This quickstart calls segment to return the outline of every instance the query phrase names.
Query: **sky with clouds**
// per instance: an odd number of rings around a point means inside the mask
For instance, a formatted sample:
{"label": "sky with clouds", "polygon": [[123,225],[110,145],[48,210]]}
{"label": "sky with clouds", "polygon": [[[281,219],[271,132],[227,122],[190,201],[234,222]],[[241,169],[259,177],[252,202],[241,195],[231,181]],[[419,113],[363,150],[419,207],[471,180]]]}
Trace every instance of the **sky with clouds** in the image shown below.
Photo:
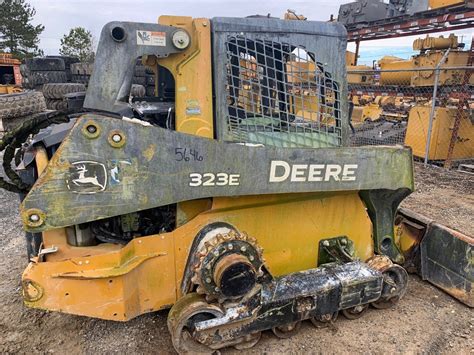
{"label": "sky with clouds", "polygon": [[[97,41],[103,25],[110,21],[156,22],[159,15],[175,15],[211,18],[217,16],[242,17],[255,14],[265,15],[269,13],[275,17],[282,17],[288,8],[305,15],[309,20],[327,21],[333,13],[336,17],[340,5],[350,0],[333,0],[329,1],[321,0],[269,0],[265,1],[249,0],[204,0],[200,1],[186,0],[35,0],[27,0],[36,10],[35,22],[45,24],[45,30],[41,37],[41,48],[48,54],[57,54],[60,46],[60,38],[73,27],[81,26],[91,31]],[[371,63],[372,59],[387,54],[397,55],[401,57],[407,58],[412,54],[411,47],[414,38],[408,37],[379,41],[371,41],[363,43],[361,47],[361,62]],[[472,30],[458,31],[465,41],[469,43],[473,34]]]}

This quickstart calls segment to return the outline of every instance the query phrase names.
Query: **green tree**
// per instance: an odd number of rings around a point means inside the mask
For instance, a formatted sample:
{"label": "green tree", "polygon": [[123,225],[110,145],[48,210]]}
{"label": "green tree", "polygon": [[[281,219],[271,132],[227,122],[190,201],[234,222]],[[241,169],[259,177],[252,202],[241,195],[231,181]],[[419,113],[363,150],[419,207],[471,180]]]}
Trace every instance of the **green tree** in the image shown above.
{"label": "green tree", "polygon": [[43,51],[38,46],[40,40],[39,35],[44,31],[44,26],[40,24],[36,25],[31,24],[36,12],[34,8],[23,0],[4,0],[0,2],[0,51],[7,51],[11,53],[17,58],[22,59],[26,57],[39,56],[43,55]]}
{"label": "green tree", "polygon": [[69,34],[65,34],[61,40],[60,55],[70,56],[78,58],[82,62],[92,62],[95,55],[93,49],[93,40],[91,32],[82,27],[77,27],[70,30]]}

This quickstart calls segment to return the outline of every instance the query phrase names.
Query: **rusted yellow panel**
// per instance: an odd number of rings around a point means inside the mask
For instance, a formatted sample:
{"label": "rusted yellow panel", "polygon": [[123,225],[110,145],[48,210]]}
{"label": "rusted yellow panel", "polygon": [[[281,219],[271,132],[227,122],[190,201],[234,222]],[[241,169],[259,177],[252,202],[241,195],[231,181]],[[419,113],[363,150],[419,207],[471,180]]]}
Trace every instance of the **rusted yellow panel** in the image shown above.
{"label": "rusted yellow panel", "polygon": [[[440,62],[444,54],[444,51],[436,51],[434,52],[429,52],[413,57],[413,60],[415,68],[435,68]],[[468,65],[469,51],[451,51],[441,68],[452,67],[461,67]],[[449,85],[458,84],[463,81],[466,71],[464,70],[440,70],[439,85]],[[411,82],[412,86],[434,86],[435,74],[434,70],[424,71],[413,72],[412,78]],[[474,84],[474,76],[471,74],[470,85]]]}
{"label": "rusted yellow panel", "polygon": [[176,297],[173,246],[172,235],[162,235],[137,239],[121,249],[96,255],[74,257],[61,261],[51,261],[50,255],[47,256],[47,262],[31,263],[23,273],[23,285],[31,283],[41,296],[37,299],[25,297],[26,304],[32,307],[90,316],[99,318],[124,321],[146,312],[157,310],[174,303]]}
{"label": "rusted yellow panel", "polygon": [[[193,239],[203,227],[214,222],[226,222],[232,224],[240,231],[255,237],[264,250],[263,255],[270,272],[276,276],[316,267],[320,239],[345,235],[355,242],[356,256],[365,261],[373,255],[372,225],[364,204],[356,192],[346,193],[333,193],[276,195],[229,198],[215,198],[212,209],[202,213],[172,232],[134,239],[125,246],[112,246],[105,244],[100,247],[73,248],[65,246],[65,235],[61,236],[64,242],[59,243],[60,233],[54,233],[56,240],[48,239],[44,247],[59,246],[58,253],[46,255],[46,262],[30,263],[23,275],[24,289],[27,297],[26,302],[31,307],[54,310],[100,318],[124,321],[143,313],[157,310],[171,306],[180,296],[180,288]],[[85,253],[77,254],[77,249],[83,249]]]}
{"label": "rusted yellow panel", "polygon": [[[433,123],[430,146],[429,160],[445,160],[447,157],[448,149],[451,138],[455,120],[458,110],[456,107],[446,107],[448,108],[436,107],[435,116]],[[411,109],[409,117],[405,144],[411,147],[415,156],[422,158],[425,156],[429,119],[431,108],[430,106],[416,106]],[[470,112],[466,109],[462,115],[458,136],[453,153],[453,159],[465,159],[474,157],[474,126],[469,118]]]}

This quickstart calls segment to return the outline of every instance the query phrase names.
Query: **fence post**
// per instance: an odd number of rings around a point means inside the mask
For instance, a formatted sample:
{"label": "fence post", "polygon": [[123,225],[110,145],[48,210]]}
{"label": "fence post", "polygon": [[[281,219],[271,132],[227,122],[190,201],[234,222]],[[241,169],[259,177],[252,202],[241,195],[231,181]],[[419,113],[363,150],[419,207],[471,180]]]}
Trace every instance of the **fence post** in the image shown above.
{"label": "fence post", "polygon": [[[451,169],[452,163],[452,158],[454,151],[455,145],[457,140],[461,122],[463,118],[467,115],[467,111],[464,111],[464,105],[468,111],[469,107],[467,96],[464,92],[463,95],[459,100],[457,107],[457,112],[454,123],[453,130],[444,167],[446,169]],[[472,75],[472,68],[470,70],[466,70],[463,80],[461,84],[464,88],[469,87],[470,80]],[[471,44],[468,61],[468,67],[472,67],[474,61],[474,36],[471,42]]]}
{"label": "fence post", "polygon": [[432,101],[432,105],[429,118],[429,123],[426,142],[425,153],[424,165],[427,166],[429,158],[430,145],[431,141],[431,137],[433,125],[434,116],[436,111],[436,102],[439,82],[440,72],[440,68],[446,60],[450,52],[450,48],[449,48],[435,68],[435,78]]}

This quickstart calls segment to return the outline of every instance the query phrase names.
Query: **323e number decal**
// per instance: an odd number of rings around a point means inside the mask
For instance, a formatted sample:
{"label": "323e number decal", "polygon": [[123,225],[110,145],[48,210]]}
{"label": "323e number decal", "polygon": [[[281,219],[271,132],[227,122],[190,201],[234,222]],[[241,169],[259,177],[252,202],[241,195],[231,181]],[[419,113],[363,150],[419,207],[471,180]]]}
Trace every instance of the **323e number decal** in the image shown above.
{"label": "323e number decal", "polygon": [[204,186],[236,186],[240,185],[240,174],[236,174],[218,173],[217,174],[211,173],[203,173],[205,174],[197,173],[190,173],[189,177],[190,179],[189,186],[193,187]]}

